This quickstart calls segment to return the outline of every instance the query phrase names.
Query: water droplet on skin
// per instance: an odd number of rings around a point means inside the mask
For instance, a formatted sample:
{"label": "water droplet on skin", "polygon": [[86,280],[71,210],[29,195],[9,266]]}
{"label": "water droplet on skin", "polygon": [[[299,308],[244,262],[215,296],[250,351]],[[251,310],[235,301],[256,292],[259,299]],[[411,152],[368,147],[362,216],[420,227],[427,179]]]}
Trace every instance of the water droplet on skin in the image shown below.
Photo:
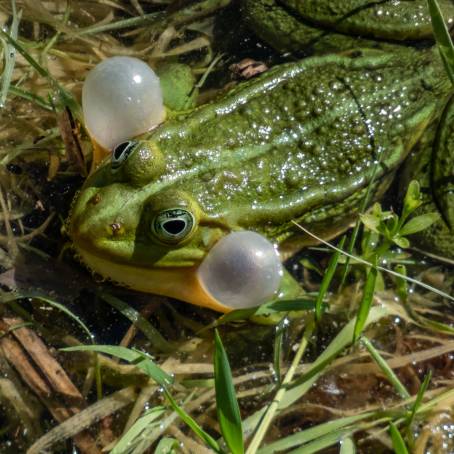
{"label": "water droplet on skin", "polygon": [[342,86],[342,84],[338,81],[332,81],[330,84],[330,89],[334,91],[338,91],[341,90]]}

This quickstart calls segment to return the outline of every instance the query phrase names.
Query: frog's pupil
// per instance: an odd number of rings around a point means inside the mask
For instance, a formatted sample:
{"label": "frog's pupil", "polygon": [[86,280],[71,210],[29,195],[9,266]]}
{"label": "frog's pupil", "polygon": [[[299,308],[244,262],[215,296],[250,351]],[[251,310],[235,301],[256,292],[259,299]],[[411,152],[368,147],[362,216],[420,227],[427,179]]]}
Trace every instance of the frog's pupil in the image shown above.
{"label": "frog's pupil", "polygon": [[184,231],[186,227],[186,223],[184,220],[178,219],[174,219],[176,220],[171,220],[164,223],[163,227],[166,232],[172,235],[177,235]]}

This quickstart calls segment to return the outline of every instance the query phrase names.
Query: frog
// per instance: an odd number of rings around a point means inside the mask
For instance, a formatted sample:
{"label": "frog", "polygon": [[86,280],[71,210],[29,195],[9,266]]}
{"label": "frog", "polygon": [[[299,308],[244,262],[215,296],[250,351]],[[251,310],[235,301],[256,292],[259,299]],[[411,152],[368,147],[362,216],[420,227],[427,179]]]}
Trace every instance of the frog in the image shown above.
{"label": "frog", "polygon": [[[300,230],[299,224],[326,241],[334,238],[351,226],[368,191],[373,195],[372,201],[380,199],[389,187],[402,163],[435,124],[446,124],[445,107],[452,93],[452,86],[436,48],[413,51],[404,47],[399,50],[356,48],[337,53],[322,54],[275,66],[259,76],[240,84],[214,101],[170,118],[151,132],[124,142],[115,147],[112,154],[88,177],[73,203],[67,223],[67,229],[78,257],[92,271],[119,284],[146,292],[164,295],[222,312],[232,310],[207,292],[198,279],[197,270],[215,244],[232,232],[246,230],[257,232],[276,244],[284,258],[315,242],[313,238]],[[278,296],[283,299],[296,293],[294,282],[285,275]],[[450,258],[454,257],[453,242],[449,241],[439,253]],[[448,147],[442,158],[452,163],[452,147]],[[451,228],[447,226],[449,238],[453,239]]]}

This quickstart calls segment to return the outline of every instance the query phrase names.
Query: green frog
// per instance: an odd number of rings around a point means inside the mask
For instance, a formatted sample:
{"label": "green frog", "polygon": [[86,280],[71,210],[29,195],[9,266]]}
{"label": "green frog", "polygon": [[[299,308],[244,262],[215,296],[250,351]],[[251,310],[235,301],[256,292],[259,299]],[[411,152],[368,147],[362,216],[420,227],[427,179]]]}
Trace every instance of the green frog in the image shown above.
{"label": "green frog", "polygon": [[[74,201],[68,223],[68,231],[80,260],[95,272],[118,283],[143,291],[165,295],[224,312],[231,310],[211,295],[199,281],[197,270],[215,244],[234,231],[251,230],[259,233],[278,245],[283,257],[314,242],[294,224],[300,224],[324,239],[331,239],[349,227],[356,218],[369,186],[376,201],[386,191],[397,170],[412,150],[439,124],[436,135],[443,138],[439,152],[442,186],[437,192],[444,215],[442,227],[432,230],[427,242],[437,254],[454,259],[454,237],[450,228],[453,209],[452,189],[453,133],[451,108],[444,109],[453,91],[438,52],[434,49],[418,51],[403,48],[398,53],[374,49],[356,49],[337,54],[318,56],[276,66],[258,77],[241,84],[213,102],[172,118],[151,132],[118,145],[108,159],[88,178]],[[296,292],[287,276],[283,281],[280,296],[284,298]],[[418,167],[427,172],[427,161]]]}

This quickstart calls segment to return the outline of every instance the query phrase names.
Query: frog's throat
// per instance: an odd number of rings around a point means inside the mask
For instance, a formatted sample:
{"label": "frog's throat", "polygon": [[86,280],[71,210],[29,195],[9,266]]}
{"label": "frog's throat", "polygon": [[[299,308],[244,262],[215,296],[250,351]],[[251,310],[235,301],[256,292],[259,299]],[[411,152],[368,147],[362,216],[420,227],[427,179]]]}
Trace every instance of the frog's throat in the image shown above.
{"label": "frog's throat", "polygon": [[89,268],[96,273],[122,286],[143,292],[157,294],[170,297],[188,302],[195,305],[207,307],[216,311],[226,313],[233,309],[223,305],[206,292],[199,280],[197,274],[197,267],[153,268],[143,268],[125,264],[118,263],[104,259],[81,248],[77,248],[77,253],[81,261]]}

